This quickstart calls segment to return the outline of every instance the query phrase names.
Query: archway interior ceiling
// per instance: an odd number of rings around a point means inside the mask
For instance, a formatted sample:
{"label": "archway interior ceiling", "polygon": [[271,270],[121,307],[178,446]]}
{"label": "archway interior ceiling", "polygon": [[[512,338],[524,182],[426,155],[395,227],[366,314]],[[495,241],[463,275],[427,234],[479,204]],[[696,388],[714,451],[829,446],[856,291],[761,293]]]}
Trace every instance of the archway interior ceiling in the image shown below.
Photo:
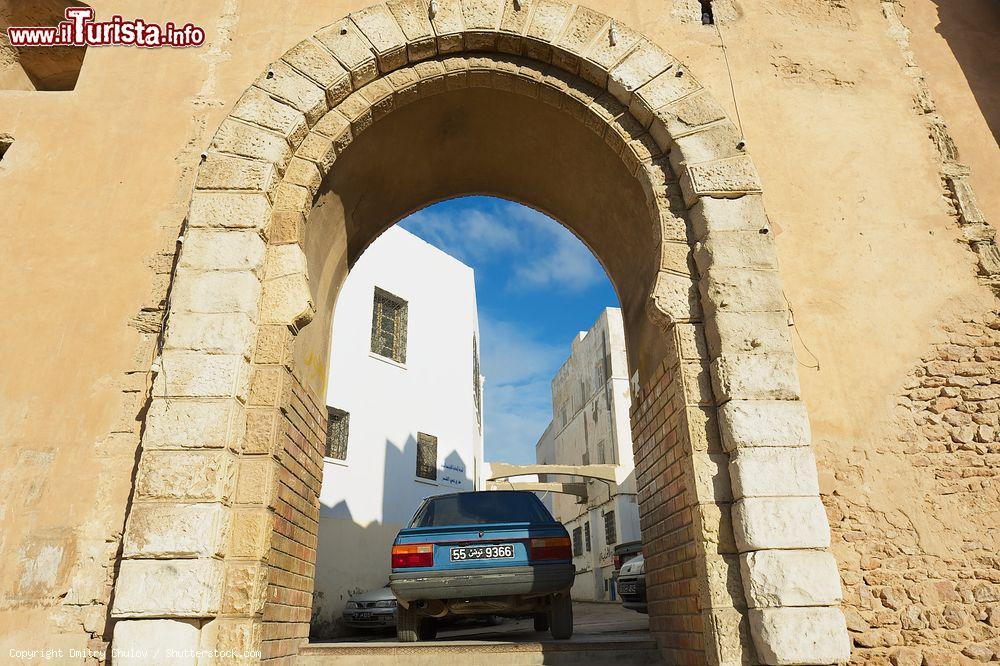
{"label": "archway interior ceiling", "polygon": [[[511,199],[542,210],[572,229],[600,260],[619,293],[629,327],[637,332],[633,347],[662,353],[662,345],[641,345],[642,329],[650,325],[644,309],[657,269],[658,234],[651,223],[642,188],[603,140],[579,122],[567,123],[564,112],[510,92],[476,88],[448,92],[402,107],[357,138],[329,172],[307,223],[307,255],[318,312],[330,316],[337,288],[325,286],[343,274],[342,246],[330,242],[344,225],[347,266],[351,266],[374,238],[395,221],[430,202],[470,194],[488,194]],[[553,307],[558,307],[559,294],[553,293]]]}

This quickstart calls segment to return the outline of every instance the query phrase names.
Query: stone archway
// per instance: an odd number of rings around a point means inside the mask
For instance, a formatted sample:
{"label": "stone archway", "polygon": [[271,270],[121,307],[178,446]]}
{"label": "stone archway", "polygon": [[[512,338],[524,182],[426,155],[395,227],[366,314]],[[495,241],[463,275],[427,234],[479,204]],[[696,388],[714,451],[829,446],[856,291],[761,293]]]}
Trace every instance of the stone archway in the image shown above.
{"label": "stone archway", "polygon": [[[757,177],[740,135],[684,66],[642,36],[590,8],[546,0],[477,2],[401,0],[366,8],[319,31],[274,62],[245,93],[216,134],[199,172],[172,280],[153,397],[145,418],[140,462],[113,602],[115,648],[169,646],[263,652],[264,658],[292,658],[308,634],[324,414],[305,374],[324,351],[336,290],[353,258],[407,210],[381,210],[370,227],[345,241],[339,258],[308,256],[320,232],[308,223],[317,196],[343,164],[371,159],[376,128],[406,119],[407,109],[484,91],[540,109],[592,134],[594,163],[614,154],[618,176],[631,178],[634,233],[648,241],[616,253],[614,239],[630,230],[613,227],[602,242],[569,215],[561,216],[607,266],[631,318],[629,341],[641,387],[632,410],[636,471],[651,604],[651,629],[667,656],[684,663],[826,664],[847,659],[849,644],[839,604],[839,581],[829,541],[786,322],[788,318]],[[413,207],[444,195],[415,183]]]}

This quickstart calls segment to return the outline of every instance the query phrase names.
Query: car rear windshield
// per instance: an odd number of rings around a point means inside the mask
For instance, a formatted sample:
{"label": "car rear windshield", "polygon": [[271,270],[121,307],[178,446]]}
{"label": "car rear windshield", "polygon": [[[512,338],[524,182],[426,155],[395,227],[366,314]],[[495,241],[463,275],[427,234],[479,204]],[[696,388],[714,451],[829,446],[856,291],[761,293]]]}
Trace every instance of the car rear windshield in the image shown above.
{"label": "car rear windshield", "polygon": [[435,527],[453,525],[485,524],[514,522],[539,523],[552,523],[553,519],[544,506],[533,494],[525,492],[493,491],[495,492],[467,493],[431,498],[427,499],[413,519],[410,527]]}

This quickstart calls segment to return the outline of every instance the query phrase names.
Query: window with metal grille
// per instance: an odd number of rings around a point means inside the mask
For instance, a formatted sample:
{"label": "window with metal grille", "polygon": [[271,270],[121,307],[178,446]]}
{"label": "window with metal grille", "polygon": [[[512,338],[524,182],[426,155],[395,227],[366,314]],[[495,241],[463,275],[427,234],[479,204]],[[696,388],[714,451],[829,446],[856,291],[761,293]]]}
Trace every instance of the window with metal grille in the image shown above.
{"label": "window with metal grille", "polygon": [[578,556],[582,554],[583,550],[582,551],[583,546],[582,531],[581,527],[575,527],[572,534],[573,544],[573,555]]}
{"label": "window with metal grille", "polygon": [[481,427],[482,423],[482,390],[480,372],[480,364],[477,339],[473,335],[473,387],[475,406],[477,417],[477,422]]}
{"label": "window with metal grille", "polygon": [[325,455],[327,457],[339,460],[346,460],[349,432],[349,413],[332,407],[328,407],[328,424]]}
{"label": "window with metal grille", "polygon": [[592,547],[591,544],[591,533],[589,519],[588,522],[584,524],[584,538],[585,548],[587,552],[591,552]]}
{"label": "window with metal grille", "polygon": [[613,511],[610,511],[604,514],[605,534],[605,539],[606,545],[613,545],[616,541],[616,533],[615,516]]}
{"label": "window with metal grille", "polygon": [[437,437],[418,432],[417,444],[416,473],[416,477],[432,480],[436,480],[437,474]]}
{"label": "window with metal grille", "polygon": [[371,338],[371,352],[400,363],[406,363],[407,320],[408,306],[406,301],[379,288],[375,288],[374,295],[373,314]]}

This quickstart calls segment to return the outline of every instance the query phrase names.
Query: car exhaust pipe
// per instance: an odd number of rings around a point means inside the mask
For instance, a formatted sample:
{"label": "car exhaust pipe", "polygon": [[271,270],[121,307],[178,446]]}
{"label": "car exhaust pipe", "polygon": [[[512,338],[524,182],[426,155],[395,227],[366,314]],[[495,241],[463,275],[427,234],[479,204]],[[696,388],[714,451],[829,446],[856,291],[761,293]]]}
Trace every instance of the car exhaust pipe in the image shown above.
{"label": "car exhaust pipe", "polygon": [[421,614],[436,618],[444,617],[448,613],[448,609],[445,603],[440,600],[413,601],[412,607],[419,609]]}

